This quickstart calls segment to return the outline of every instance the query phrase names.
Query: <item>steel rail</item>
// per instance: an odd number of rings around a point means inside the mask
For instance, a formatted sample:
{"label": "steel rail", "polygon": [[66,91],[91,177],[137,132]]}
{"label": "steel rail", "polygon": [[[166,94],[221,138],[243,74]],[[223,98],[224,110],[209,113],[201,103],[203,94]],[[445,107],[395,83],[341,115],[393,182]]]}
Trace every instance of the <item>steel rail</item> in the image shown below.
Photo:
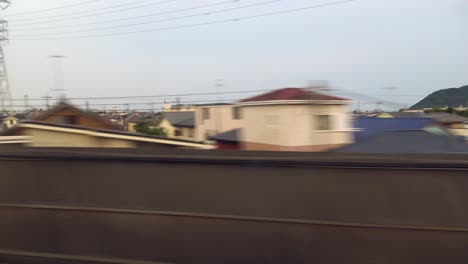
{"label": "steel rail", "polygon": [[93,207],[65,206],[54,205],[26,204],[1,203],[0,208],[44,210],[65,211],[77,211],[93,213],[110,213],[127,214],[144,215],[165,216],[191,218],[198,218],[239,221],[262,222],[312,225],[331,226],[340,227],[363,228],[382,229],[423,231],[440,232],[459,232],[466,233],[468,232],[468,228],[454,227],[417,226],[403,225],[386,225],[363,223],[359,223],[332,221],[296,219],[269,217],[256,217],[235,215],[217,214],[195,213],[168,211],[146,210],[124,209]]}
{"label": "steel rail", "polygon": [[300,167],[328,168],[367,169],[411,170],[431,170],[454,171],[464,171],[468,170],[468,162],[458,162],[454,163],[446,160],[440,160],[426,159],[405,161],[403,158],[400,163],[393,160],[389,162],[383,162],[377,158],[377,160],[358,158],[354,161],[333,161],[332,159],[324,160],[310,160],[302,158],[292,157],[236,157],[202,156],[170,155],[150,155],[134,154],[130,155],[126,154],[107,153],[91,156],[85,156],[96,153],[75,151],[69,153],[75,155],[62,155],[66,152],[61,151],[56,154],[41,155],[27,154],[0,154],[0,160],[35,161],[53,160],[66,161],[117,161],[140,162],[169,163],[185,163],[208,164],[254,166]]}
{"label": "steel rail", "polygon": [[3,255],[14,256],[27,257],[40,258],[61,260],[74,261],[100,263],[126,264],[172,264],[174,263],[161,262],[147,261],[111,258],[95,257],[64,254],[49,253],[37,252],[10,250],[0,249],[0,256]]}

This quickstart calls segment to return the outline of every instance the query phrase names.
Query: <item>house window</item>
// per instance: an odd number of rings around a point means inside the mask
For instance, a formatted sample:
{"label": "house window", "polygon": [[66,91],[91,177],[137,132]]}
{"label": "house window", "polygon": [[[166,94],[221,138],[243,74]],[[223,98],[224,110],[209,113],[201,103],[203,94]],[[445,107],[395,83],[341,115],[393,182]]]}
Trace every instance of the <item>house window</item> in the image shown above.
{"label": "house window", "polygon": [[333,129],[332,122],[332,116],[328,115],[317,115],[316,118],[316,129],[319,130],[331,130]]}
{"label": "house window", "polygon": [[14,124],[14,120],[10,120],[10,124],[13,125]]}
{"label": "house window", "polygon": [[188,129],[188,136],[190,137],[194,137],[194,130],[192,129]]}
{"label": "house window", "polygon": [[177,136],[182,136],[183,134],[181,130],[174,130],[174,135]]}
{"label": "house window", "polygon": [[203,120],[209,120],[210,118],[210,109],[208,108],[203,108],[202,110],[202,114]]}
{"label": "house window", "polygon": [[232,110],[232,119],[237,120],[243,119],[242,118],[241,108],[239,107],[233,107]]}

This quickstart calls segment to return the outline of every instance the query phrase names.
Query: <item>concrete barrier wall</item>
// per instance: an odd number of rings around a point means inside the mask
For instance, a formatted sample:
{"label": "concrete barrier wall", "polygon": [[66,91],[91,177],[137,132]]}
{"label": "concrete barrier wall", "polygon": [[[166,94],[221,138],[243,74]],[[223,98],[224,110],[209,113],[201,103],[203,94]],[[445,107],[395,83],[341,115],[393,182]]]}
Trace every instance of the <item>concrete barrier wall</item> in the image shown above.
{"label": "concrete barrier wall", "polygon": [[[94,159],[70,160],[65,158],[36,160],[0,160],[0,262],[20,260],[30,263],[44,259],[57,261],[72,256],[91,263],[89,257],[124,263],[138,260],[175,263],[422,263],[451,263],[468,258],[465,248],[468,243],[468,171],[463,169],[380,168],[345,167],[328,167],[296,165],[286,166],[265,165],[244,162],[238,163],[191,162],[137,161]],[[39,254],[52,254],[49,259]]]}

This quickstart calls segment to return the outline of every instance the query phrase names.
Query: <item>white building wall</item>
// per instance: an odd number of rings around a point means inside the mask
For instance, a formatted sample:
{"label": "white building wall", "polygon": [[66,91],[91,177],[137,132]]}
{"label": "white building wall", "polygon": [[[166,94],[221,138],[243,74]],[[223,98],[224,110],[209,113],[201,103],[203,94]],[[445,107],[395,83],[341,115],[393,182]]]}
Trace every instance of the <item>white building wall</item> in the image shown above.
{"label": "white building wall", "polygon": [[[244,116],[244,128],[241,134],[242,136],[241,141],[255,143],[293,147],[300,146],[308,146],[338,144],[347,144],[352,142],[352,134],[351,130],[352,126],[351,119],[347,113],[348,110],[346,105],[299,105],[290,104],[286,105],[270,105],[244,106],[243,110]],[[317,115],[329,115],[331,116],[333,130],[317,130]]]}
{"label": "white building wall", "polygon": [[[213,135],[224,132],[234,129],[241,128],[243,125],[243,114],[241,109],[241,119],[233,119],[232,111],[235,106],[231,105],[223,105],[221,106],[203,106],[197,107],[195,117],[196,130],[195,135],[196,133],[197,140],[202,141],[207,139],[206,134]],[[210,115],[210,119],[203,119],[203,109],[209,109]]]}
{"label": "white building wall", "polygon": [[91,136],[58,131],[53,131],[34,129],[23,129],[22,134],[26,136],[30,136],[32,138],[32,142],[27,145],[33,147],[84,147],[97,148],[101,147],[106,148],[131,148],[136,147],[136,144],[132,141],[116,139],[110,139]]}

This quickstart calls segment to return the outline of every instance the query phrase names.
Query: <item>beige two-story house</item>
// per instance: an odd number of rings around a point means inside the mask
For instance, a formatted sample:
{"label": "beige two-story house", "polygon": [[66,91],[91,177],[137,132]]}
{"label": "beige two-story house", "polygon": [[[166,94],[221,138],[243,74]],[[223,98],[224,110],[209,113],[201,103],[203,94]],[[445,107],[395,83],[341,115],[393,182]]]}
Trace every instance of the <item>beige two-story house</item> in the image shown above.
{"label": "beige two-story house", "polygon": [[242,149],[251,150],[294,151],[324,151],[336,148],[352,143],[353,137],[352,120],[348,108],[351,101],[347,99],[320,93],[309,89],[293,88],[284,88],[242,100],[237,103],[242,115],[242,127],[239,138]]}

